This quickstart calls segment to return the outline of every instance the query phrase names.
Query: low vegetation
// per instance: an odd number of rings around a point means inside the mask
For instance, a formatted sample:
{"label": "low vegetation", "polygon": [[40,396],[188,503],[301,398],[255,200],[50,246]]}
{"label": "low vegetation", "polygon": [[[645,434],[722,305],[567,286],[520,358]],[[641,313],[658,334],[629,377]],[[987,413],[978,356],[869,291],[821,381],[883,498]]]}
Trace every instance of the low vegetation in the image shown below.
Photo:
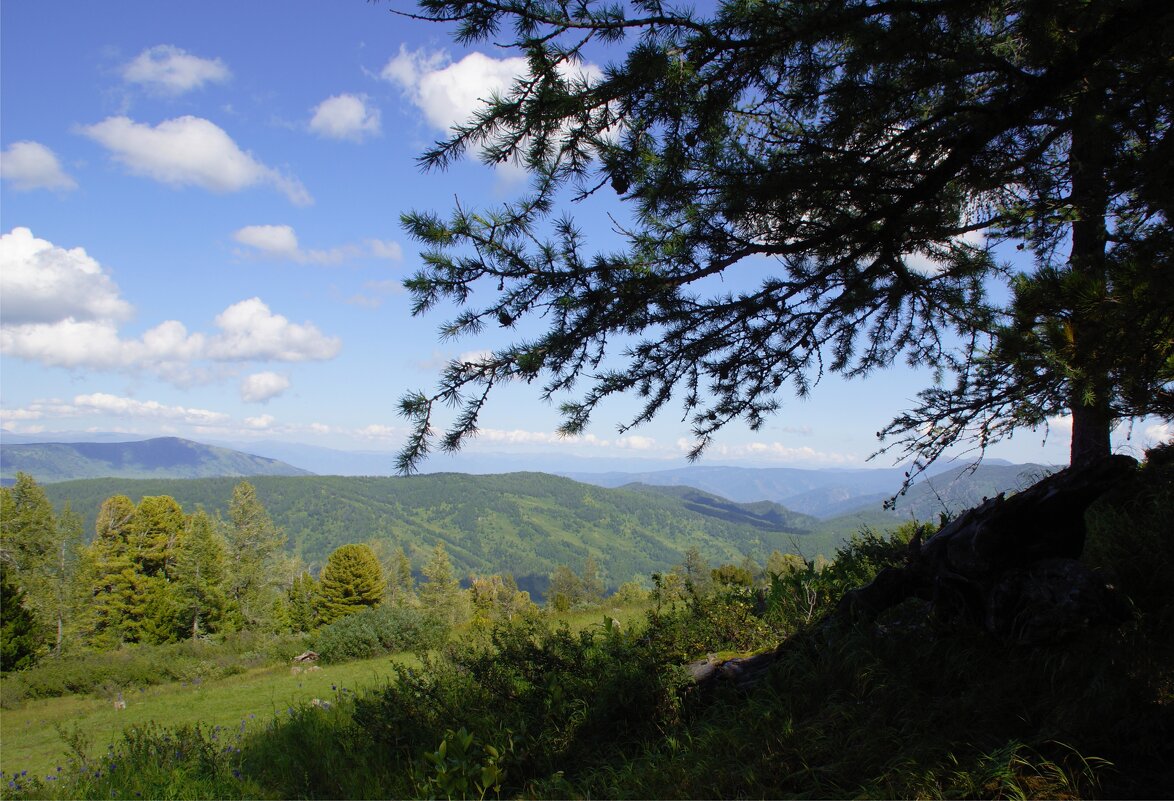
{"label": "low vegetation", "polygon": [[[826,563],[778,557],[767,570],[748,561],[711,565],[694,549],[674,568],[602,599],[593,566],[561,571],[544,610],[501,576],[454,590],[442,547],[426,567],[426,585],[450,600],[443,617],[430,613],[435,605],[412,603],[425,589],[396,580],[382,601],[284,642],[283,660],[295,644],[319,649],[323,676],[354,666],[382,664],[371,680],[319,691],[231,733],[218,719],[130,725],[102,754],[79,732],[64,731],[71,750],[59,771],[4,776],[3,798],[43,798],[690,797],[1162,797],[1174,784],[1174,620],[1168,594],[1174,560],[1169,534],[1174,459],[1158,451],[1129,484],[1090,507],[1087,558],[1121,586],[1133,612],[1124,623],[1088,628],[1047,644],[1026,646],[988,634],[981,625],[933,618],[914,598],[863,624],[831,614],[844,592],[907,560],[911,539],[932,536],[933,527],[907,525],[891,532],[863,531]],[[770,653],[773,665],[753,682],[697,681],[696,664]],[[35,677],[40,666],[4,678],[6,686]],[[417,660],[389,662],[389,652],[416,649]],[[200,645],[173,645],[176,664]],[[258,669],[207,684],[246,682]]]}

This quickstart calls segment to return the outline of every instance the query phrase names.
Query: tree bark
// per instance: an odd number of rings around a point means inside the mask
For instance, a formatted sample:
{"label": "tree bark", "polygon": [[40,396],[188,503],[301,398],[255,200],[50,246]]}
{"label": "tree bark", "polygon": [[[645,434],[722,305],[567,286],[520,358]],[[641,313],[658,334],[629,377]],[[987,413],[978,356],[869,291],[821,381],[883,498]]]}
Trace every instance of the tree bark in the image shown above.
{"label": "tree bark", "polygon": [[1106,88],[1090,81],[1073,104],[1071,141],[1069,150],[1070,204],[1075,215],[1069,263],[1073,276],[1065,299],[1070,323],[1071,371],[1069,387],[1073,426],[1070,459],[1072,465],[1090,464],[1111,454],[1110,434],[1113,421],[1110,399],[1112,389],[1103,330],[1109,291],[1106,258],[1108,234],[1106,224],[1110,191],[1107,173],[1108,156],[1112,145],[1112,131],[1106,120]]}

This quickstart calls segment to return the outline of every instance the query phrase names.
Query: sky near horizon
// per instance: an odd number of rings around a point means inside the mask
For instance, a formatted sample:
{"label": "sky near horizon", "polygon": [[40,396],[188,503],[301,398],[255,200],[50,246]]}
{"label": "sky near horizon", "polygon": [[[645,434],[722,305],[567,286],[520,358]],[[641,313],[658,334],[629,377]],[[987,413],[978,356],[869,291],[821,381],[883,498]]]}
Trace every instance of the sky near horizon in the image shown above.
{"label": "sky near horizon", "polygon": [[[402,212],[491,205],[523,192],[526,178],[515,166],[489,168],[469,159],[442,173],[422,173],[415,157],[525,67],[515,54],[486,43],[465,47],[452,43],[451,29],[390,13],[413,10],[406,1],[294,0],[279,5],[212,0],[196,3],[3,0],[0,20],[0,425],[12,432],[107,431],[225,441],[284,440],[344,449],[396,450],[407,433],[395,403],[406,390],[431,390],[446,359],[507,344],[502,331],[476,341],[442,342],[437,333],[445,312],[413,319],[403,282],[420,260],[398,223]],[[855,467],[877,449],[876,433],[929,383],[929,375],[900,368],[850,383],[827,377],[806,400],[784,398],[783,410],[756,433],[738,424],[722,432],[704,463],[754,466]],[[622,436],[615,431],[635,404],[621,399],[600,406],[587,436],[560,440],[557,409],[541,402],[537,386],[503,387],[490,401],[470,450],[664,459],[666,467],[683,464],[690,433],[679,407],[670,407],[656,422]],[[1025,431],[989,454],[1019,462],[1066,462],[1069,430],[1059,419],[1049,433]],[[1134,453],[1172,435],[1169,425],[1143,420],[1115,436],[1116,449]],[[605,209],[574,209],[598,250],[611,247]]]}

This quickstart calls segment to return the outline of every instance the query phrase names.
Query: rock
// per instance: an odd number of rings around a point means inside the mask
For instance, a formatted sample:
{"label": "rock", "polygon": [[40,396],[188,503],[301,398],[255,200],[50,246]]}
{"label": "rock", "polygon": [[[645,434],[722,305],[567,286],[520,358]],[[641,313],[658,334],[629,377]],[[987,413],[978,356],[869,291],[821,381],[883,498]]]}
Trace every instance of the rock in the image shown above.
{"label": "rock", "polygon": [[869,585],[847,592],[837,608],[836,618],[842,621],[875,620],[880,613],[913,597],[930,602],[933,616],[940,621],[962,621],[980,625],[997,634],[1024,642],[1045,642],[1050,630],[1062,635],[1074,627],[1120,619],[1121,603],[1102,577],[1076,561],[1083,550],[1085,536],[1084,513],[1094,500],[1121,484],[1137,470],[1137,462],[1128,456],[1113,456],[1096,463],[1065,469],[1010,497],[1000,495],[962,514],[918,547],[914,542],[907,566],[883,569]]}
{"label": "rock", "polygon": [[317,653],[312,651],[307,651],[293,658],[293,661],[299,663],[318,661],[319,657]]}

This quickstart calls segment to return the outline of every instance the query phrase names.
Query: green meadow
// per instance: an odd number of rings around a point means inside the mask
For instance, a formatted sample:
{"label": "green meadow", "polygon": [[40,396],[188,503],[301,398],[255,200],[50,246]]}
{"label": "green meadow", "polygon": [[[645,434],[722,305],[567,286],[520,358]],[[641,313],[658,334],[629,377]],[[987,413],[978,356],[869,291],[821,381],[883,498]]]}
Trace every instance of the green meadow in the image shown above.
{"label": "green meadow", "polygon": [[200,724],[207,728],[248,729],[316,699],[333,700],[339,692],[373,688],[390,678],[392,663],[418,664],[420,660],[409,654],[397,654],[296,672],[284,665],[250,670],[242,674],[216,680],[174,683],[123,693],[126,709],[116,709],[111,699],[75,695],[27,701],[21,707],[0,712],[1,747],[0,766],[6,777],[22,771],[41,776],[53,775],[68,760],[69,740],[85,745],[90,754],[102,754],[128,727],[153,723],[166,728]]}

